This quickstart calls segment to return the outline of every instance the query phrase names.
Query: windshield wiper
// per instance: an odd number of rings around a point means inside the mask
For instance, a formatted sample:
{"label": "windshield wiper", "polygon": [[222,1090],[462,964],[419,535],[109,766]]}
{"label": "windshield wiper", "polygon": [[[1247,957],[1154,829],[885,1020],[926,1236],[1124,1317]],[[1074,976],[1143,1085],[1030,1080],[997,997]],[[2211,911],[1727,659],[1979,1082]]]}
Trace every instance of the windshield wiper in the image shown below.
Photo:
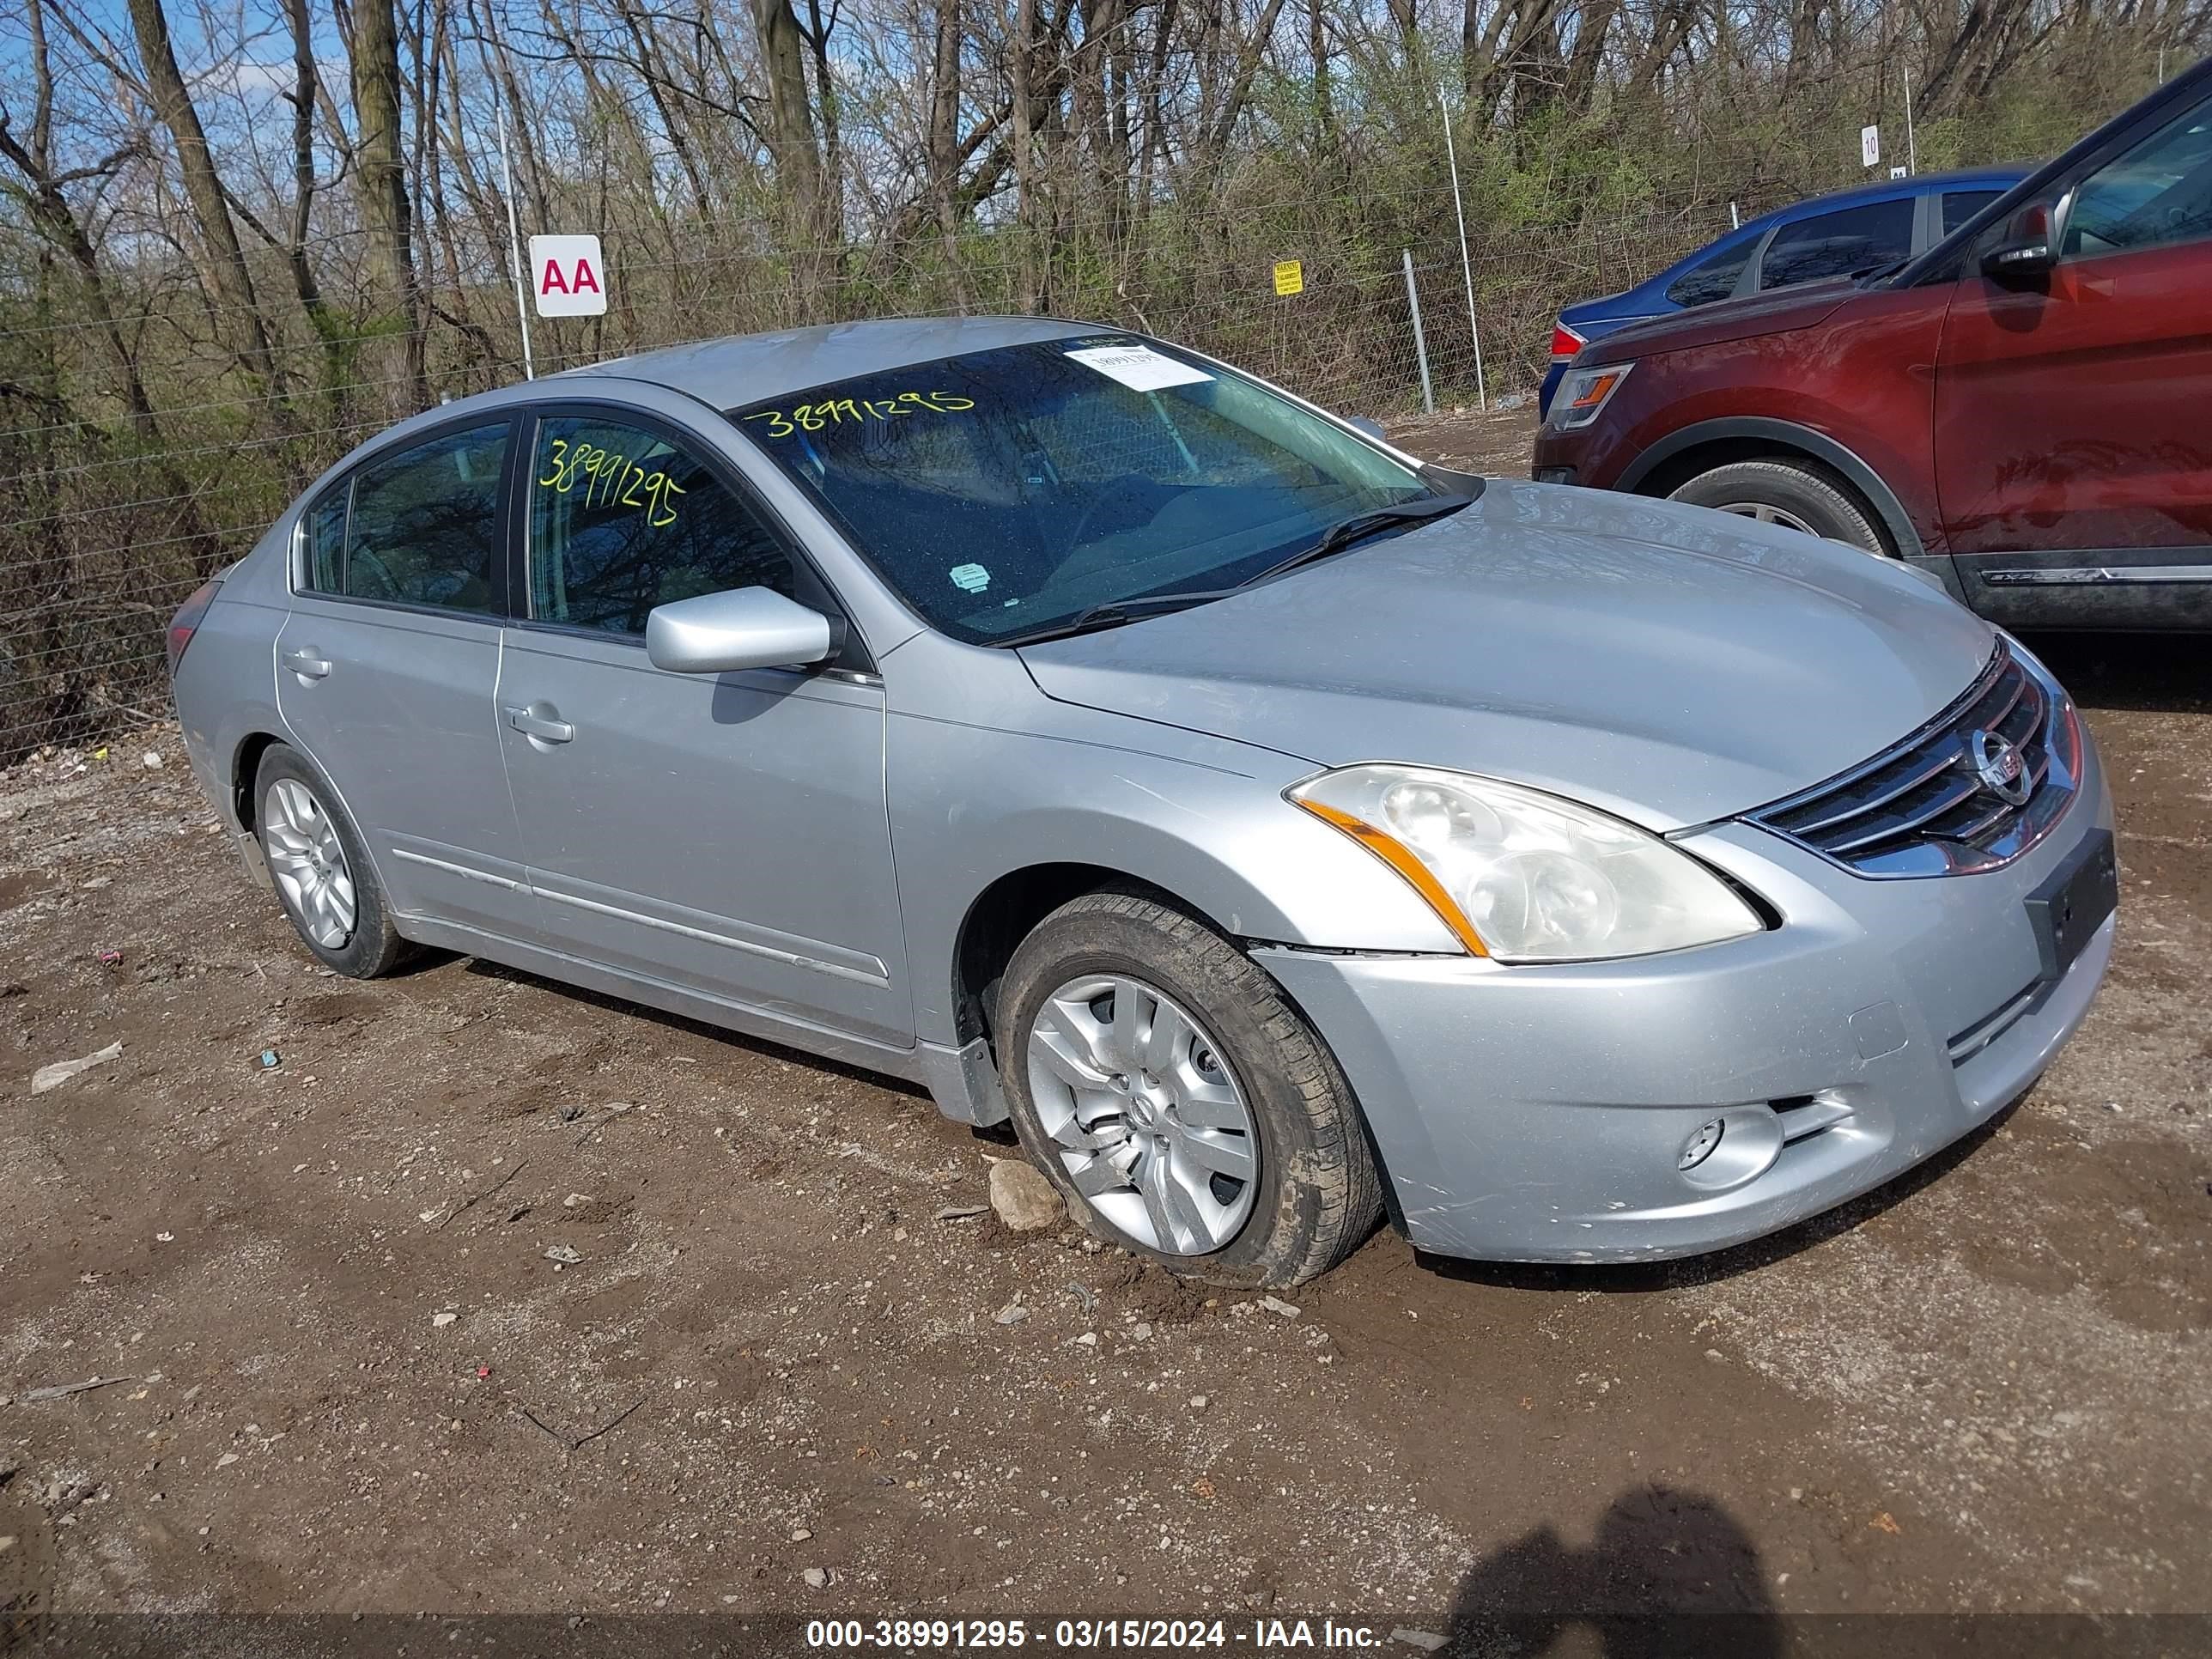
{"label": "windshield wiper", "polygon": [[1023,646],[1093,632],[1129,623],[1147,616],[1169,613],[1224,597],[1236,590],[1224,588],[1172,592],[1098,604],[1082,610],[1066,620],[996,639],[989,642],[1002,647]]}
{"label": "windshield wiper", "polygon": [[994,640],[991,644],[1006,648],[1038,643],[1117,627],[1148,616],[1170,613],[1231,596],[1282,573],[1334,554],[1369,536],[1398,526],[1441,517],[1468,505],[1473,497],[1427,497],[1353,515],[1332,526],[1317,542],[1231,587],[1169,592],[1094,605],[1060,622]]}
{"label": "windshield wiper", "polygon": [[1355,514],[1333,526],[1316,542],[1238,585],[1249,588],[1281,574],[1333,555],[1371,535],[1396,526],[1446,516],[1468,506],[1472,497],[1445,496],[1423,498]]}

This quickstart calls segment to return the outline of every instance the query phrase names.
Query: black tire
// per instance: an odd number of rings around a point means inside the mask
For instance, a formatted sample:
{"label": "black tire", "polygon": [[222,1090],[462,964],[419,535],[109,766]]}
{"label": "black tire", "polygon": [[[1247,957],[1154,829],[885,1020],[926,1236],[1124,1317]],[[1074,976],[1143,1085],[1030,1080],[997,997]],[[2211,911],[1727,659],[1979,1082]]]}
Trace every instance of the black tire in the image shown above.
{"label": "black tire", "polygon": [[[1081,1220],[1097,1236],[1184,1277],[1235,1286],[1287,1288],[1331,1268],[1370,1234],[1382,1213],[1379,1179],[1351,1089],[1327,1048],[1267,975],[1232,944],[1189,915],[1142,893],[1106,890],[1075,898],[1049,915],[1018,948],[1001,982],[994,1024],[1002,1084],[1022,1145]],[[1203,1025],[1242,1094],[1260,1147],[1249,1213],[1234,1237],[1206,1255],[1164,1253],[1115,1227],[1079,1191],[1041,1117],[1026,1065],[1030,1036],[1048,998],[1070,981],[1091,974],[1128,975],[1166,994]]]}
{"label": "black tire", "polygon": [[1838,476],[1814,463],[1774,458],[1728,464],[1690,478],[1673,491],[1669,499],[1719,509],[1765,507],[1789,515],[1811,533],[1887,557],[1890,551],[1869,510],[1848,483]]}
{"label": "black tire", "polygon": [[255,831],[265,861],[270,858],[271,830],[269,805],[270,791],[280,781],[291,781],[307,791],[317,810],[326,817],[343,851],[353,887],[355,921],[343,943],[335,947],[317,939],[282,881],[271,878],[281,906],[304,945],[324,965],[349,978],[370,979],[390,973],[412,955],[414,948],[398,934],[358,830],[319,772],[295,750],[279,742],[266,748],[257,767],[252,795]]}

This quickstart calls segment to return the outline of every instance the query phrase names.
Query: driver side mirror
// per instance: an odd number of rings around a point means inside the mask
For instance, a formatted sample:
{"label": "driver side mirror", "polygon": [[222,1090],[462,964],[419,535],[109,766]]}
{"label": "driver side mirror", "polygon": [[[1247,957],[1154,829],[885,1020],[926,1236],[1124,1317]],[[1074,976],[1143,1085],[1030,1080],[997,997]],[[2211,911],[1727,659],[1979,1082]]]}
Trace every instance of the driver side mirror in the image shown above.
{"label": "driver side mirror", "polygon": [[1984,276],[2001,283],[2032,282],[2046,276],[2055,263],[2055,244],[2051,209],[2036,203],[2020,209],[2005,227],[1998,240],[1988,246],[1981,255],[1980,266]]}
{"label": "driver side mirror", "polygon": [[827,660],[836,646],[832,619],[764,586],[756,586],[712,593],[659,605],[647,614],[646,633],[647,656],[655,667],[678,673],[715,674],[749,669],[803,666]]}

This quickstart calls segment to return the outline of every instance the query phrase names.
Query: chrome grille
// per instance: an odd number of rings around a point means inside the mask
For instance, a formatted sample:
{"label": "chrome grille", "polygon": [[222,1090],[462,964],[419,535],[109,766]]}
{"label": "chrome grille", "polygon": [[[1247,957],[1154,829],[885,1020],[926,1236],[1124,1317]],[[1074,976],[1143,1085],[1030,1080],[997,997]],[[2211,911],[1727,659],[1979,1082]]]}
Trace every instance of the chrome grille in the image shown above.
{"label": "chrome grille", "polygon": [[[2040,839],[2077,788],[2081,747],[2070,706],[2055,684],[2002,643],[1969,690],[1936,718],[1893,749],[1815,787],[1746,816],[1756,823],[1864,875],[1899,877],[1962,873],[2003,864]],[[1983,778],[1978,762],[2007,744],[2020,760],[2027,793],[2015,801]]]}

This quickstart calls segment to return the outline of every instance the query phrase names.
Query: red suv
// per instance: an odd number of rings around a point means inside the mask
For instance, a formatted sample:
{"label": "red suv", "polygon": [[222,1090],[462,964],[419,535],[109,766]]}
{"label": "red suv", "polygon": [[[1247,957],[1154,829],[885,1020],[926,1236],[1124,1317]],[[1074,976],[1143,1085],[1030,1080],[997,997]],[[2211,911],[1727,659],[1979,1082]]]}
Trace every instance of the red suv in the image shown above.
{"label": "red suv", "polygon": [[2212,59],[2206,60],[2076,144],[1901,269],[1706,307],[1607,337],[1580,351],[1553,400],[1533,458],[1535,479],[1666,495],[1840,540],[1922,566],[1976,611],[2014,627],[2212,628]]}

